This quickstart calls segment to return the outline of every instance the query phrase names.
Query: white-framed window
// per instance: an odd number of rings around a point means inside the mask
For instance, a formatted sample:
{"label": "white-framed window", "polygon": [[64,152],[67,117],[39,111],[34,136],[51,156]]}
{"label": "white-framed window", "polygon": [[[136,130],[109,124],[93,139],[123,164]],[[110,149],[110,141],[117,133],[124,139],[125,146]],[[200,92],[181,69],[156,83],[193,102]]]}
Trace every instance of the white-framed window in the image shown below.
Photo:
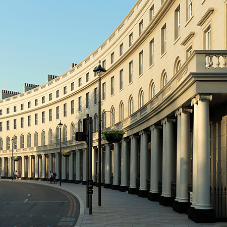
{"label": "white-framed window", "polygon": [[2,115],[2,109],[0,109],[0,115]]}
{"label": "white-framed window", "polygon": [[82,121],[80,119],[78,122],[78,132],[82,132],[83,128],[82,127]]}
{"label": "white-framed window", "polygon": [[106,98],[106,83],[105,81],[102,85],[102,91],[103,92],[102,95],[103,93],[102,98],[104,101]]}
{"label": "white-framed window", "polygon": [[142,50],[139,54],[139,75],[142,75],[143,73],[143,52]]}
{"label": "white-framed window", "polygon": [[14,107],[14,112],[18,111],[17,110],[17,107],[15,105]]}
{"label": "white-framed window", "polygon": [[150,9],[150,22],[154,17],[154,4],[153,4]]}
{"label": "white-framed window", "polygon": [[28,137],[28,147],[31,147],[31,134],[29,132]]}
{"label": "white-framed window", "polygon": [[114,76],[112,76],[111,79],[111,95],[114,95]]}
{"label": "white-framed window", "polygon": [[116,108],[112,107],[112,115],[111,113],[112,117],[112,125],[116,124],[115,123],[115,109]]}
{"label": "white-framed window", "polygon": [[14,119],[14,129],[17,129],[17,121],[18,120]]}
{"label": "white-framed window", "polygon": [[6,112],[7,112],[8,115],[9,113],[9,109],[8,107]]}
{"label": "white-framed window", "polygon": [[132,83],[133,81],[133,62],[132,60],[129,64],[129,83]]}
{"label": "white-framed window", "polygon": [[67,94],[67,86],[64,86],[63,91],[64,94]]}
{"label": "white-framed window", "polygon": [[53,144],[53,136],[52,129],[50,129],[49,132],[49,144]]}
{"label": "white-framed window", "polygon": [[96,113],[94,116],[94,132],[97,132],[98,130],[98,117]]}
{"label": "white-framed window", "polygon": [[[102,68],[106,69],[106,60],[103,60],[102,63]],[[113,60],[114,60],[114,59],[113,58]]]}
{"label": "white-framed window", "polygon": [[38,144],[38,132],[35,132],[35,145],[37,148]]}
{"label": "white-framed window", "polygon": [[120,87],[119,88],[121,91],[123,88],[123,69],[120,70],[119,80],[120,84],[119,82]]}
{"label": "white-framed window", "polygon": [[57,127],[56,137],[57,143],[60,143],[60,129],[61,128]]}
{"label": "white-framed window", "polygon": [[14,136],[14,140],[13,141],[14,145],[14,149],[17,149],[17,136]]}
{"label": "white-framed window", "polygon": [[24,105],[22,103],[21,105],[21,110],[25,109],[24,108]]}
{"label": "white-framed window", "polygon": [[205,46],[206,51],[207,50],[211,50],[211,26],[207,26],[209,27],[205,30],[205,41],[206,39]]}
{"label": "white-framed window", "polygon": [[2,131],[2,122],[0,122],[0,131]]}
{"label": "white-framed window", "polygon": [[31,108],[31,101],[29,101],[28,104],[28,108]]}
{"label": "white-framed window", "polygon": [[74,82],[71,82],[71,91],[75,90],[74,89]]}
{"label": "white-framed window", "polygon": [[29,115],[28,118],[28,127],[32,126],[31,125],[31,115]]}
{"label": "white-framed window", "polygon": [[7,142],[7,150],[11,149],[10,148],[10,137],[8,137],[6,138]]}
{"label": "white-framed window", "polygon": [[193,13],[193,4],[192,0],[187,0],[188,4],[188,19],[187,17],[188,20],[192,17]]}
{"label": "white-framed window", "polygon": [[186,59],[187,59],[191,56],[192,52],[192,46],[188,46],[190,47],[186,50]]}
{"label": "white-framed window", "polygon": [[143,105],[144,107],[144,93],[142,89],[140,92],[140,109]]}
{"label": "white-framed window", "polygon": [[39,105],[38,104],[38,99],[35,99],[35,106]]}
{"label": "white-framed window", "polygon": [[49,101],[52,101],[52,93],[50,93],[49,96]]}
{"label": "white-framed window", "polygon": [[42,111],[42,123],[45,123],[45,111]]}
{"label": "white-framed window", "polygon": [[42,99],[42,104],[46,103],[45,102],[45,96],[43,96]]}
{"label": "white-framed window", "polygon": [[64,141],[67,141],[67,126],[65,126],[64,129]]}
{"label": "white-framed window", "polygon": [[130,115],[132,115],[134,111],[133,97],[130,97]]}
{"label": "white-framed window", "polygon": [[129,48],[133,43],[133,34],[132,32],[129,36]]}
{"label": "white-framed window", "polygon": [[163,87],[166,85],[168,81],[167,80],[167,73],[164,73],[163,78]]}
{"label": "white-framed window", "polygon": [[9,123],[9,119],[6,123],[8,124],[6,124],[7,128],[7,131],[9,131],[9,126],[10,128]]}
{"label": "white-framed window", "polygon": [[59,119],[59,106],[57,106],[56,109],[56,119]]}
{"label": "white-framed window", "polygon": [[24,117],[21,117],[21,128],[25,127],[24,126]]}
{"label": "white-framed window", "polygon": [[89,82],[89,73],[90,72],[86,73],[86,82]]}
{"label": "white-framed window", "polygon": [[120,107],[120,119],[123,120],[124,118],[124,104],[125,103],[121,102]]}
{"label": "white-framed window", "polygon": [[64,117],[67,117],[67,103],[64,103]]}
{"label": "white-framed window", "polygon": [[22,133],[21,138],[21,148],[24,148],[24,135]]}
{"label": "white-framed window", "polygon": [[141,35],[143,31],[143,19],[139,24],[139,35]]}
{"label": "white-framed window", "polygon": [[71,125],[71,131],[72,135],[71,133],[72,137],[71,139],[74,140],[75,138],[75,127],[73,123]]}
{"label": "white-framed window", "polygon": [[181,67],[181,63],[180,59],[177,63],[176,67],[176,71],[177,73],[180,69]]}
{"label": "white-framed window", "polygon": [[42,144],[44,147],[45,143],[45,131],[42,131]]}
{"label": "white-framed window", "polygon": [[166,24],[162,27],[161,32],[161,54],[164,54],[166,51]]}
{"label": "white-framed window", "polygon": [[111,64],[115,63],[114,62],[114,53],[115,52],[111,53]]}
{"label": "white-framed window", "polygon": [[0,138],[0,150],[3,150],[3,140],[4,139]]}
{"label": "white-framed window", "polygon": [[78,81],[78,87],[81,87],[82,85],[82,78],[79,78]]}
{"label": "white-framed window", "polygon": [[52,121],[52,109],[49,109],[49,121]]}
{"label": "white-framed window", "polygon": [[152,39],[149,44],[150,48],[150,66],[154,64],[154,39]]}
{"label": "white-framed window", "polygon": [[71,100],[71,114],[74,114],[74,100]]}
{"label": "white-framed window", "polygon": [[180,35],[180,5],[176,8],[175,13],[175,41]]}
{"label": "white-framed window", "polygon": [[78,110],[81,111],[82,111],[82,96],[78,97]]}
{"label": "white-framed window", "polygon": [[120,46],[120,56],[123,55],[123,42]]}
{"label": "white-framed window", "polygon": [[156,84],[152,83],[151,90],[151,97],[152,99],[155,95],[155,85]]}
{"label": "white-framed window", "polygon": [[94,104],[96,105],[98,102],[98,95],[97,86],[94,90]]}
{"label": "white-framed window", "polygon": [[38,125],[38,114],[36,112],[35,117],[35,125]]}
{"label": "white-framed window", "polygon": [[104,111],[102,115],[102,128],[105,129],[106,127],[106,112]]}
{"label": "white-framed window", "polygon": [[91,107],[89,105],[89,92],[87,92],[86,95],[86,108],[87,108]]}
{"label": "white-framed window", "polygon": [[59,96],[59,90],[56,90],[56,98],[60,97]]}

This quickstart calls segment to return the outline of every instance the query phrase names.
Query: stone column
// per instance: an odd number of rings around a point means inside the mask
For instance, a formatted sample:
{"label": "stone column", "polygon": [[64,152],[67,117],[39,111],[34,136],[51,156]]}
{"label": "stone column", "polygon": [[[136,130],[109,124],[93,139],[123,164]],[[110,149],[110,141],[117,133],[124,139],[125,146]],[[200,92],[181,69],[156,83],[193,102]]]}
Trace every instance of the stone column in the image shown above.
{"label": "stone column", "polygon": [[87,153],[87,149],[83,149],[83,180],[82,184],[86,185],[87,181],[87,177],[86,172],[87,174],[87,167],[86,169],[87,165],[86,167]]}
{"label": "stone column", "polygon": [[[52,155],[53,154],[49,153],[49,172],[52,171],[53,172],[54,171],[52,163]],[[49,176],[49,173],[48,174]]]}
{"label": "stone column", "polygon": [[160,130],[161,126],[156,126],[154,125],[150,127],[151,131],[151,164],[150,183],[150,191],[148,197],[149,200],[153,201],[157,201],[159,197],[158,186],[158,182],[161,178],[161,164],[160,149],[161,151],[160,142]]}
{"label": "stone column", "polygon": [[121,184],[119,188],[120,191],[126,191],[128,188],[128,140],[124,138],[123,138],[121,143],[122,147],[120,148],[122,148],[121,153]]}
{"label": "stone column", "polygon": [[46,177],[46,159],[45,154],[42,154],[42,178],[45,179]]}
{"label": "stone column", "polygon": [[93,182],[96,182],[96,148],[93,147],[92,150],[92,178]]}
{"label": "stone column", "polygon": [[109,144],[105,144],[106,155],[105,156],[105,182],[104,186],[105,188],[109,188],[111,184],[111,145]]}
{"label": "stone column", "polygon": [[39,177],[39,156],[37,155],[35,155],[35,178],[38,179]]}
{"label": "stone column", "polygon": [[141,136],[141,143],[140,160],[140,188],[138,194],[138,196],[142,197],[146,197],[148,194],[147,184],[148,170],[148,132],[144,131],[142,131],[140,132]]}
{"label": "stone column", "polygon": [[80,150],[76,150],[76,183],[80,183],[81,181],[81,177],[80,179],[81,175],[80,160]]}
{"label": "stone column", "polygon": [[130,186],[128,190],[129,195],[130,194],[134,194],[137,193],[138,189],[136,186],[136,181],[137,175],[138,169],[137,171],[138,165],[137,149],[138,147],[138,136],[131,135],[133,136],[130,136],[131,147],[130,164]]}
{"label": "stone column", "polygon": [[[12,167],[11,169],[12,163],[12,157],[8,157],[8,177],[11,178],[12,176],[12,172],[11,174],[12,170],[11,171]],[[14,170],[13,169],[13,171],[14,171]]]}
{"label": "stone column", "polygon": [[28,178],[31,178],[32,176],[32,157],[30,154],[28,157]]}
{"label": "stone column", "polygon": [[198,127],[198,141],[197,145],[198,149],[197,158],[197,181],[196,188],[197,186],[196,193],[196,206],[193,211],[192,216],[189,212],[189,218],[196,222],[204,222],[208,223],[215,222],[215,211],[212,209],[210,199],[210,162],[209,129],[209,101],[213,100],[211,95],[197,95],[198,105],[198,119],[199,119],[197,123]]}
{"label": "stone column", "polygon": [[25,177],[25,156],[21,156],[22,164],[22,169],[21,178],[24,179]]}
{"label": "stone column", "polygon": [[69,180],[68,178],[69,182],[73,182],[73,162],[74,152],[72,151],[70,156],[69,157]]}
{"label": "stone column", "polygon": [[119,172],[120,164],[119,149],[119,143],[115,143],[114,146],[114,171],[113,182],[112,189],[118,190],[119,186]]}
{"label": "stone column", "polygon": [[2,162],[2,177],[5,177],[5,158],[3,157],[1,158]]}
{"label": "stone column", "polygon": [[62,180],[66,180],[66,164],[67,158],[62,155]]}
{"label": "stone column", "polygon": [[173,181],[174,177],[174,137],[173,124],[173,120],[165,118],[162,122],[163,126],[163,160],[162,167],[163,165],[162,180],[162,193],[160,201],[160,204],[165,206],[169,206],[171,203],[171,182]]}
{"label": "stone column", "polygon": [[60,172],[59,159],[59,152],[56,152],[55,155],[55,160],[56,164],[55,162],[56,169],[57,170],[55,170],[57,175],[56,178],[56,179],[60,179]]}

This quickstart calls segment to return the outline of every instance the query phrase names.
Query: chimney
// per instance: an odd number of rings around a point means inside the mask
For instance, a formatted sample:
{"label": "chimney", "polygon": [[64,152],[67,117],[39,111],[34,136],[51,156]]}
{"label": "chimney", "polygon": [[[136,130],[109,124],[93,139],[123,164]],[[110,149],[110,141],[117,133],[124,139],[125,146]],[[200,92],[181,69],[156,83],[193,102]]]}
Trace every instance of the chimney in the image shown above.
{"label": "chimney", "polygon": [[74,63],[72,63],[72,69],[74,67]]}

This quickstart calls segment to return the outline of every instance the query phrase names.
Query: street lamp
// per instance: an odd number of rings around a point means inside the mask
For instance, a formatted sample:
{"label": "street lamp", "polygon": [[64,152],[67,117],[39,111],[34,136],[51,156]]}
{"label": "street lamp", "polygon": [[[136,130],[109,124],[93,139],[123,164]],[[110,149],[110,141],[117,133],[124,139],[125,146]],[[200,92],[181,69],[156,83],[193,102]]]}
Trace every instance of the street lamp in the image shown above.
{"label": "street lamp", "polygon": [[12,155],[11,168],[12,180],[13,180],[14,173],[13,170],[13,140],[14,142],[13,136],[11,140],[12,140]]}
{"label": "street lamp", "polygon": [[61,180],[62,166],[62,161],[61,146],[61,128],[63,124],[61,123],[61,119],[60,122],[58,125],[58,126],[60,130],[60,152],[59,157],[60,167],[59,165],[60,169],[59,167],[60,171],[60,187],[61,185]]}
{"label": "street lamp", "polygon": [[102,62],[100,60],[99,63],[98,67],[95,67],[93,71],[98,73],[99,77],[98,81],[99,81],[98,85],[99,93],[98,112],[98,158],[99,166],[98,183],[98,206],[101,206],[101,72],[106,72],[106,70],[105,69],[101,67],[100,63]]}

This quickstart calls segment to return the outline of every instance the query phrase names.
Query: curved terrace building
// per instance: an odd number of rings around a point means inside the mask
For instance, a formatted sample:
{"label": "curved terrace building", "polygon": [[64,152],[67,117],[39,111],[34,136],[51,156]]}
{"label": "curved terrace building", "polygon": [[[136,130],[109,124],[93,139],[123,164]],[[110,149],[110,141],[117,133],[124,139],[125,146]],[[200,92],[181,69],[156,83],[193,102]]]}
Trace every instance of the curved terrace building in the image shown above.
{"label": "curved terrace building", "polygon": [[86,142],[75,142],[75,132],[82,131],[83,118],[88,114],[93,117],[93,181],[97,183],[98,107],[98,76],[93,71],[100,61],[106,72],[101,74],[102,118],[102,129],[119,128],[124,130],[125,134],[121,143],[108,144],[106,140],[102,140],[102,182],[104,186],[134,193],[152,200],[158,200],[161,205],[172,206],[176,212],[188,212],[188,217],[197,222],[211,222],[218,218],[227,218],[226,209],[222,207],[220,211],[215,189],[226,186],[227,158],[226,154],[227,142],[227,70],[226,65],[227,49],[227,0],[187,0],[138,0],[123,21],[109,37],[93,53],[59,77],[53,76],[48,77],[49,82],[40,86],[26,85],[25,93],[6,94],[0,102],[0,165],[2,178],[12,177],[12,155],[21,157],[14,165],[22,179],[47,179],[49,170],[56,170],[59,177],[59,150],[60,138],[58,124],[62,121],[62,150],[71,150],[73,154],[69,158],[62,157],[62,179],[77,183],[86,182]]}

